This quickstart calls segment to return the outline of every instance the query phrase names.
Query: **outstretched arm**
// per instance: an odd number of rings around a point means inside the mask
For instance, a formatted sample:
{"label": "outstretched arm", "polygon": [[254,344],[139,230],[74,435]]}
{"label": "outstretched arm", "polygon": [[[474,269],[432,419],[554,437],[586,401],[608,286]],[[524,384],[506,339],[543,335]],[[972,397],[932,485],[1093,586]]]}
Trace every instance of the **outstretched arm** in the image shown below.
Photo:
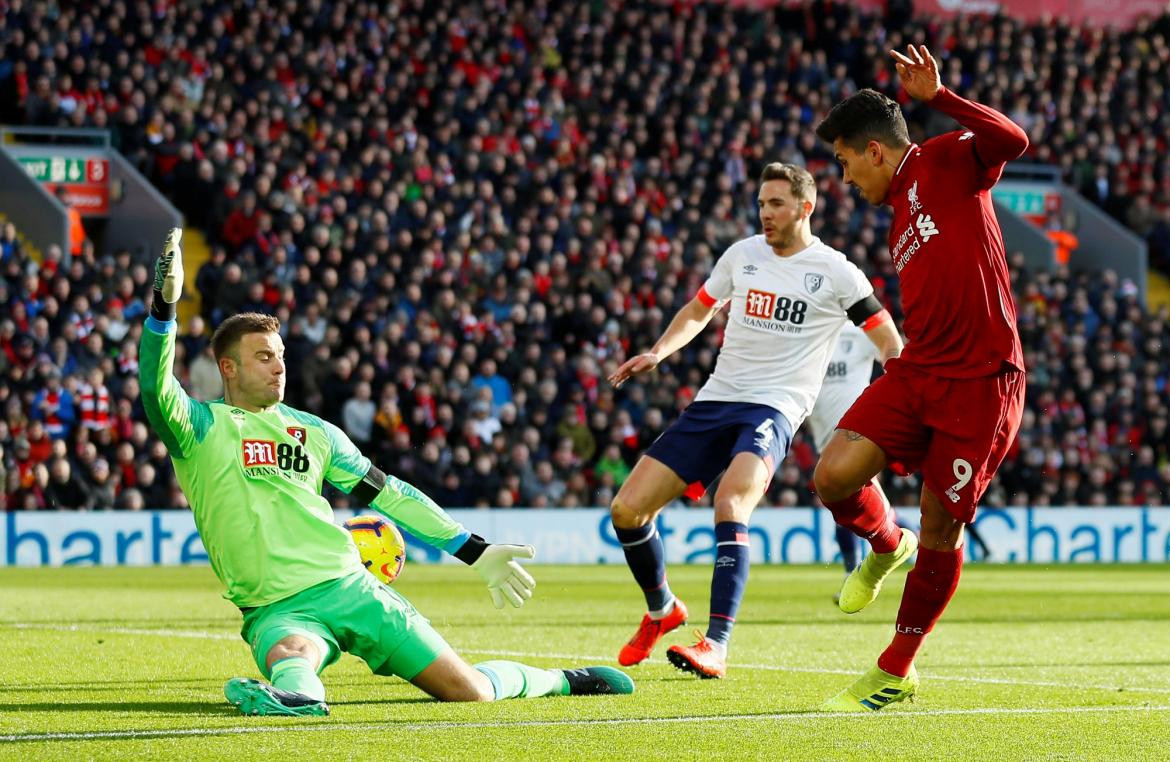
{"label": "outstretched arm", "polygon": [[718,310],[718,303],[709,297],[704,300],[704,292],[701,292],[677,313],[668,327],[649,352],[640,354],[624,362],[608,379],[613,386],[619,387],[632,376],[652,370],[663,360],[687,344],[700,333]]}
{"label": "outstretched arm", "polygon": [[322,421],[331,443],[331,458],[325,476],[328,481],[349,494],[356,504],[369,506],[386,516],[429,545],[447,552],[475,569],[485,581],[496,608],[503,608],[505,600],[517,608],[532,596],[535,580],[516,560],[534,558],[535,549],[527,545],[492,544],[466,530],[428,496],[408,483],[386,474],[371,463],[339,428],[327,422]]}
{"label": "outstretched arm", "polygon": [[984,105],[962,98],[941,85],[937,63],[926,47],[909,45],[906,54],[890,51],[905,90],[913,97],[923,101],[954,119],[975,135],[974,150],[984,167],[993,168],[1018,157],[1028,148],[1029,142],[1025,131],[998,111]]}
{"label": "outstretched arm", "polygon": [[164,443],[172,457],[185,459],[210,428],[212,417],[207,406],[190,398],[173,375],[175,339],[175,306],[181,295],[183,276],[180,244],[181,230],[175,227],[169,235],[163,252],[156,264],[154,300],[141,337],[139,355],[139,375],[143,405],[152,428]]}

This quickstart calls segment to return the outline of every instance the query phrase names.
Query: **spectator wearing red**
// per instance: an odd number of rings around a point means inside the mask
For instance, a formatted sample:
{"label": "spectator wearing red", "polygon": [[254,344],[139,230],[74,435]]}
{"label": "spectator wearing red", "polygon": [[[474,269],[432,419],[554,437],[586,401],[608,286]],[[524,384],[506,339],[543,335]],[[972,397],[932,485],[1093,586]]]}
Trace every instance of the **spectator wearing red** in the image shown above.
{"label": "spectator wearing red", "polygon": [[85,382],[81,383],[78,388],[78,405],[80,412],[81,425],[88,430],[95,431],[111,428],[112,418],[111,396],[109,390],[105,384],[105,374],[98,366],[89,371]]}

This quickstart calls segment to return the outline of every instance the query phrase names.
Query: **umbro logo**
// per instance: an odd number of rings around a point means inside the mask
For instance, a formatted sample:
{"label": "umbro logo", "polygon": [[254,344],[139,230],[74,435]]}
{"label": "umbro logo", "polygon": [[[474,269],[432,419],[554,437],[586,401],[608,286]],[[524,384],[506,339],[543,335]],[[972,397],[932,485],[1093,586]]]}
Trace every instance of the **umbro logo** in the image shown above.
{"label": "umbro logo", "polygon": [[748,264],[743,267],[742,273],[746,275],[752,275],[756,273],[758,269],[755,265]]}
{"label": "umbro logo", "polygon": [[716,567],[723,567],[734,566],[736,563],[736,559],[732,557],[728,556],[719,556],[716,561],[715,564]]}

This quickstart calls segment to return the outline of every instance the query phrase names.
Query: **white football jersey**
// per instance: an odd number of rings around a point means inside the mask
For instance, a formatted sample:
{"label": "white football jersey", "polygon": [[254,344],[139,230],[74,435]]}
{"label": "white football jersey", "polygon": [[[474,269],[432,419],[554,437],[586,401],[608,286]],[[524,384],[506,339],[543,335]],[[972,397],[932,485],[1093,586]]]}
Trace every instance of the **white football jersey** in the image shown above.
{"label": "white football jersey", "polygon": [[841,329],[848,321],[845,310],[874,293],[867,277],[840,252],[814,238],[808,248],[788,257],[777,256],[761,234],[734,243],[719,259],[698,297],[706,303],[730,303],[730,313],[715,370],[694,400],[699,401],[727,401],[763,404],[782,412],[795,431],[813,407],[826,372],[826,368]]}
{"label": "white football jersey", "polygon": [[828,365],[822,388],[814,406],[805,423],[810,430],[818,450],[823,450],[841,418],[870,382],[872,376],[874,363],[879,357],[877,348],[862,329],[848,322],[840,335]]}

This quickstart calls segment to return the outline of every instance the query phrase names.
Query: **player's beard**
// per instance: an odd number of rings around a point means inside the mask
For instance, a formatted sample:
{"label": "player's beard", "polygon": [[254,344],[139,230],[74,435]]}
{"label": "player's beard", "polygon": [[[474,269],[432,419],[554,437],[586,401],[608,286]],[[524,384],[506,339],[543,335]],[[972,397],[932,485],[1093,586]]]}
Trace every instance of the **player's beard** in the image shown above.
{"label": "player's beard", "polygon": [[800,222],[799,218],[788,225],[776,229],[773,234],[773,240],[768,241],[769,245],[775,248],[785,249],[791,246],[795,240]]}

